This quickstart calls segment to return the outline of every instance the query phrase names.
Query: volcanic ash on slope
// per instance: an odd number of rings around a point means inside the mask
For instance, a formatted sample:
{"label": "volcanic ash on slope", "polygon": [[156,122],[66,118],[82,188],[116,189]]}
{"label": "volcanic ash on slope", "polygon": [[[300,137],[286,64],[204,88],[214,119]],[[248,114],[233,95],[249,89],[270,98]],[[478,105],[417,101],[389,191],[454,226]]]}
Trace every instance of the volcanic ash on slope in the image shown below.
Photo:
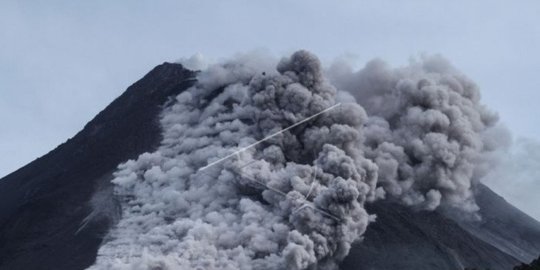
{"label": "volcanic ash on slope", "polygon": [[[446,64],[432,59],[396,71],[374,61],[358,73],[343,68],[331,70],[332,83],[325,77],[318,58],[305,51],[299,51],[277,63],[239,59],[211,66],[199,74],[197,84],[179,95],[162,113],[163,142],[156,152],[142,154],[139,158],[120,165],[114,180],[116,194],[122,201],[122,217],[99,251],[97,262],[91,269],[333,269],[347,255],[353,241],[359,239],[372,219],[364,208],[364,204],[384,198],[427,209],[434,209],[441,205],[474,213],[477,209],[471,190],[472,180],[476,175],[475,165],[481,161],[483,152],[492,150],[482,133],[496,121],[479,103],[479,95],[473,84]],[[215,165],[204,166],[337,104],[341,105],[305,123],[288,130]],[[339,91],[332,85],[351,92],[354,98]]]}

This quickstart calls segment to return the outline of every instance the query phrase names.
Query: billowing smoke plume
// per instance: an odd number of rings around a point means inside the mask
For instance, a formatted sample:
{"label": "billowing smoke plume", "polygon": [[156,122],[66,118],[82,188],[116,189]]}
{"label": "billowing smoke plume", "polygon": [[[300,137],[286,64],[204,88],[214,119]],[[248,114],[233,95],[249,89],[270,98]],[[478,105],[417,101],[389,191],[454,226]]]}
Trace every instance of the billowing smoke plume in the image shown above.
{"label": "billowing smoke plume", "polygon": [[498,117],[480,104],[480,94],[475,84],[457,71],[445,60],[440,57],[434,56],[400,69],[392,69],[380,60],[372,61],[363,69],[355,73],[343,66],[334,66],[331,75],[336,86],[353,94],[358,102],[367,112],[370,118],[364,129],[366,136],[365,147],[366,155],[379,166],[378,184],[383,187],[386,194],[407,204],[429,209],[436,209],[441,203],[445,206],[454,207],[473,213],[478,210],[471,188],[474,180],[479,178],[477,167],[482,160],[485,153],[492,151],[496,145],[485,142],[485,131],[496,123]]}
{"label": "billowing smoke plume", "polygon": [[[347,254],[353,241],[360,238],[373,218],[365,210],[364,205],[384,198],[427,209],[436,209],[440,204],[473,213],[477,208],[471,191],[476,165],[484,152],[490,150],[481,134],[497,119],[480,105],[478,92],[472,83],[439,59],[430,59],[403,69],[393,70],[376,60],[357,73],[342,69],[331,69],[332,84],[325,76],[318,59],[308,52],[300,51],[278,63],[246,57],[212,66],[200,73],[197,85],[180,94],[162,114],[163,140],[159,149],[121,165],[115,175],[115,193],[122,202],[122,217],[100,250],[94,269],[334,269]],[[289,127],[337,104],[342,104],[300,125]],[[231,158],[218,162],[221,158],[242,149]],[[341,92],[350,91],[356,99]],[[255,147],[245,147],[261,141]]]}

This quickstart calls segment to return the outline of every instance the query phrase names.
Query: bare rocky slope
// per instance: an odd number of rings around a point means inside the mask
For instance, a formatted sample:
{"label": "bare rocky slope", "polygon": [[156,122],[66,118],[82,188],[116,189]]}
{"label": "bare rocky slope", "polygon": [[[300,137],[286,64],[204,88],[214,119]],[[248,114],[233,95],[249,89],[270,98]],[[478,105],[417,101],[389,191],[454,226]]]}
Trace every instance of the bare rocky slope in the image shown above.
{"label": "bare rocky slope", "polygon": [[376,213],[378,217],[376,223],[369,225],[364,241],[357,243],[342,265],[342,269],[413,269],[418,270],[427,269],[463,269],[468,268],[500,270],[510,269],[522,262],[528,262],[535,258],[540,252],[540,223],[526,215],[511,205],[484,185],[478,185],[476,199],[481,209],[482,220],[478,222],[466,221],[450,218],[439,212],[416,212],[398,204],[383,202],[376,203],[370,207],[371,212]]}

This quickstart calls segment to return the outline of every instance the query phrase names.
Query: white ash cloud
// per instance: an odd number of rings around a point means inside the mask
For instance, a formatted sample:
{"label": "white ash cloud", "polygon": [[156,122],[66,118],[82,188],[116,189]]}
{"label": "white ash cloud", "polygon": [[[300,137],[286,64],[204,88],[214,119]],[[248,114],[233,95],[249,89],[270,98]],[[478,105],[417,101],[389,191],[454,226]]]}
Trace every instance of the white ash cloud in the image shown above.
{"label": "white ash cloud", "polygon": [[196,71],[203,70],[207,69],[214,61],[213,60],[208,58],[204,55],[199,52],[187,58],[181,58],[176,61],[176,62],[181,64],[186,68],[190,70]]}
{"label": "white ash cloud", "polygon": [[[474,168],[485,163],[484,152],[492,151],[483,134],[497,119],[479,103],[479,94],[474,84],[439,58],[430,58],[405,68],[391,69],[380,61],[371,62],[362,70],[356,72],[343,65],[335,66],[325,73],[316,57],[303,50],[279,61],[252,55],[244,55],[223,63],[211,65],[199,74],[197,85],[178,95],[175,102],[162,112],[163,141],[158,150],[120,165],[113,181],[116,195],[122,202],[122,217],[98,253],[97,263],[89,269],[334,269],[347,254],[353,242],[360,238],[374,218],[366,212],[364,205],[384,198],[398,201],[419,208],[433,210],[441,205],[469,212],[477,211],[471,189],[478,171]],[[206,165],[338,103],[342,105],[308,122],[278,135],[230,159],[201,171]]]}

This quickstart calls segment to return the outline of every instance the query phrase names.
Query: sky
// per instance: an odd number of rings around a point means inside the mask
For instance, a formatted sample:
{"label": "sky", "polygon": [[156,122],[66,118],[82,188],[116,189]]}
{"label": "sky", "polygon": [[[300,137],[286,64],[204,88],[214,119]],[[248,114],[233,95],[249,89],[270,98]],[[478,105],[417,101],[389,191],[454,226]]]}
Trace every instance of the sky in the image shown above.
{"label": "sky", "polygon": [[[279,56],[288,54],[298,49],[309,49],[328,63],[337,57],[349,57],[360,67],[370,59],[380,58],[396,66],[405,65],[410,58],[423,54],[441,54],[480,86],[484,103],[499,113],[502,123],[510,129],[514,139],[528,146],[525,151],[512,151],[522,159],[539,158],[538,154],[530,154],[528,149],[539,149],[540,127],[537,117],[540,113],[540,73],[540,1],[450,1],[414,0],[338,1],[301,0],[289,1],[205,1],[39,1],[0,1],[0,177],[6,175],[51,150],[71,137],[116,97],[153,67],[165,61],[174,61],[199,53],[210,59],[220,59],[242,52],[262,49]],[[520,208],[540,220],[539,201],[518,200],[540,190],[538,166],[528,166],[530,173],[519,166],[505,164],[525,176],[513,177],[513,173],[497,173],[501,178],[487,183]],[[520,188],[507,189],[503,183],[527,178]]]}

